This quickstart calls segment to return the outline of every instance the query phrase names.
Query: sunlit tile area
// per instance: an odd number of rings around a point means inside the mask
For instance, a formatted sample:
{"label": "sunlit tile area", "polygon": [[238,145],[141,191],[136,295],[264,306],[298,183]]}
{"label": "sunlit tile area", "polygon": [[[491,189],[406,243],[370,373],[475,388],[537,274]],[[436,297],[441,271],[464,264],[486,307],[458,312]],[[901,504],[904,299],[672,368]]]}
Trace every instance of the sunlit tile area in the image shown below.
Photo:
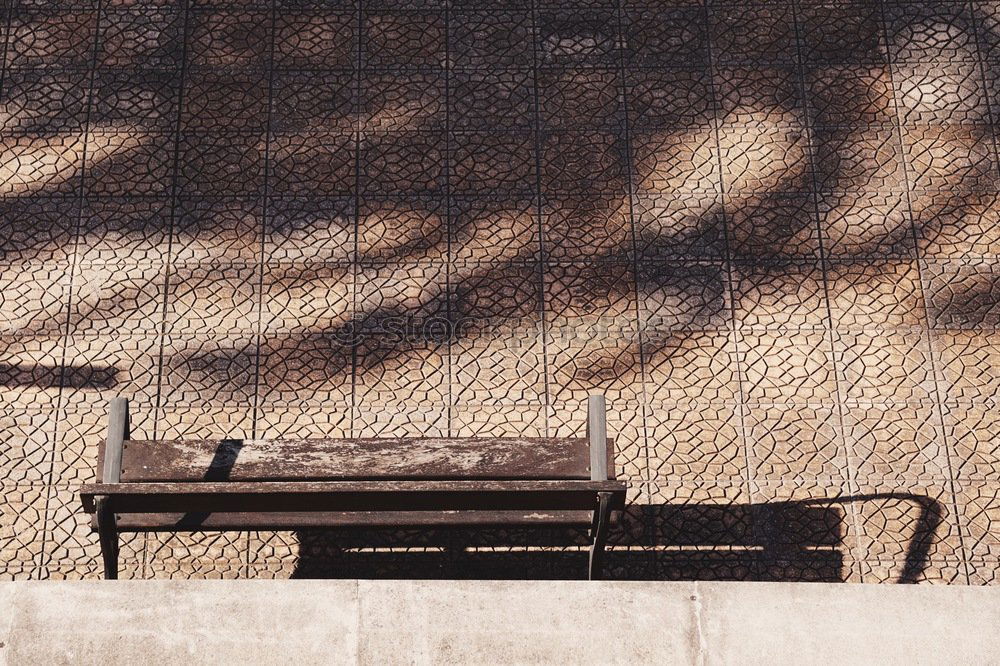
{"label": "sunlit tile area", "polygon": [[[535,0],[415,0],[397,3],[332,0],[4,0],[0,27],[0,579],[98,577],[101,552],[74,492],[92,477],[110,396],[130,397],[136,438],[583,435],[586,394],[607,395],[618,473],[630,483],[629,509],[613,535],[607,573],[614,578],[959,583],[1000,583],[1000,172],[995,129],[1000,123],[1000,1],[915,2]],[[578,577],[585,555],[573,534],[500,531],[465,534],[429,532],[156,534],[126,538],[121,577],[431,576]]]}

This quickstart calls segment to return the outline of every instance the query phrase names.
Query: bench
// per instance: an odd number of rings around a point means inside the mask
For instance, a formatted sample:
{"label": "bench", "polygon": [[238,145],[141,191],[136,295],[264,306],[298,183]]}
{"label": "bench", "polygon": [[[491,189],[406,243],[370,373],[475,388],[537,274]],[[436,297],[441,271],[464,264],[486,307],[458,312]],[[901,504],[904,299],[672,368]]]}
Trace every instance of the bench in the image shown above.
{"label": "bench", "polygon": [[293,530],[316,528],[412,528],[510,526],[590,526],[589,579],[600,577],[602,556],[613,514],[624,509],[625,483],[614,479],[612,440],[607,437],[604,396],[588,398],[587,438],[397,438],[373,439],[178,440],[158,441],[130,439],[127,399],[119,397],[111,400],[107,438],[99,453],[96,483],[83,485],[80,494],[84,510],[93,516],[92,525],[99,536],[106,579],[117,578],[119,533],[156,531]]}

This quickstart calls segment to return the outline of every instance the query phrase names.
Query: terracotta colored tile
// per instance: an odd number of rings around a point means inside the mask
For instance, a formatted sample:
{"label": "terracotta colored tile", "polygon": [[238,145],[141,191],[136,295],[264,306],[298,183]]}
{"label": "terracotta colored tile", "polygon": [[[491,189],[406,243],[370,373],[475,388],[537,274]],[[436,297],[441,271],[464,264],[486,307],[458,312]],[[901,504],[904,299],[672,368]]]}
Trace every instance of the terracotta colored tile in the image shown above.
{"label": "terracotta colored tile", "polygon": [[665,130],[704,127],[711,125],[714,116],[716,103],[710,75],[706,69],[671,69],[664,70],[647,70],[629,71],[626,77],[625,92],[628,109],[630,127]]}
{"label": "terracotta colored tile", "polygon": [[735,342],[732,334],[722,331],[705,331],[701,332],[677,332],[670,334],[646,335],[642,347],[645,391],[649,401],[686,403],[692,401],[719,403],[729,403],[736,400],[739,394],[739,383]]}
{"label": "terracotta colored tile", "polygon": [[444,12],[369,11],[363,16],[362,35],[362,59],[367,66],[400,68],[405,67],[435,66],[440,67],[446,64],[447,27]]}
{"label": "terracotta colored tile", "polygon": [[181,111],[180,127],[182,131],[212,130],[217,131],[243,131],[263,133],[268,124],[268,78],[263,72],[235,72],[223,71],[193,72],[186,73]]}
{"label": "terracotta colored tile", "polygon": [[17,407],[46,409],[54,407],[59,396],[62,379],[61,363],[62,353],[61,339],[57,336],[30,337],[21,335],[0,335],[0,403],[4,408]]}
{"label": "terracotta colored tile", "polygon": [[709,31],[702,8],[685,7],[673,9],[629,9],[624,15],[622,34],[626,47],[626,55],[628,62],[638,65],[673,65],[677,66],[708,65],[708,53]]}
{"label": "terracotta colored tile", "polygon": [[972,14],[960,7],[941,2],[929,2],[922,6],[910,7],[904,4],[886,7],[886,16],[890,55],[897,61],[968,61],[977,59],[975,32],[971,19]]}
{"label": "terracotta colored tile", "polygon": [[351,260],[354,255],[356,212],[354,198],[310,198],[273,199],[267,203],[267,209],[263,224],[263,254],[267,261],[284,262],[318,262],[343,263]]}
{"label": "terracotta colored tile", "polygon": [[32,196],[34,197],[0,199],[0,223],[4,231],[0,234],[0,255],[5,265],[44,264],[67,264],[74,250],[74,238],[79,214],[79,203],[73,198]]}
{"label": "terracotta colored tile", "polygon": [[97,10],[18,12],[11,18],[7,33],[7,46],[6,67],[11,68],[53,68],[86,66],[92,57],[97,33],[98,19]]}
{"label": "terracotta colored tile", "polygon": [[895,584],[904,583],[962,585],[967,584],[964,562],[953,558],[938,558],[932,561],[911,561],[904,558],[899,560],[876,560],[860,562],[862,583],[871,584]]}
{"label": "terracotta colored tile", "polygon": [[311,132],[298,134],[280,134],[271,138],[268,150],[268,174],[271,193],[276,196],[344,196],[356,191],[356,169],[358,154],[355,138],[349,134],[325,132]]}
{"label": "terracotta colored tile", "polygon": [[860,66],[854,64],[831,66],[825,64],[807,68],[805,73],[806,97],[815,124],[826,127],[892,124],[896,121],[896,108],[893,102],[893,89],[889,69],[885,66]]}
{"label": "terracotta colored tile", "polygon": [[53,450],[55,446],[55,409],[14,409],[6,408],[0,418],[0,426],[4,433],[3,444],[0,448],[0,469],[4,469],[4,483],[15,486],[41,485],[50,481]]}
{"label": "terracotta colored tile", "polygon": [[[265,161],[265,143],[261,135],[200,134],[188,134],[178,137],[177,191],[183,196],[218,196],[255,195],[263,184]],[[276,138],[272,150],[275,154],[272,168],[277,170],[281,160],[286,157],[281,150],[283,146],[280,138]],[[279,175],[274,176],[274,193],[284,193]]]}
{"label": "terracotta colored tile", "polygon": [[929,261],[921,265],[924,280],[928,311],[931,326],[944,329],[995,329],[1000,327],[1000,270],[993,259],[971,259],[963,261]]}
{"label": "terracotta colored tile", "polygon": [[168,406],[158,411],[156,425],[156,438],[161,439],[203,438],[226,439],[252,439],[254,411],[249,405],[219,404],[205,407],[209,400],[203,400],[195,405],[179,407]]}
{"label": "terracotta colored tile", "polygon": [[832,401],[835,397],[835,383],[833,353],[826,331],[798,331],[768,332],[744,331],[739,334],[739,365],[742,376],[742,388],[745,398],[751,403],[785,402],[800,403],[822,403]]}
{"label": "terracotta colored tile", "polygon": [[860,480],[879,480],[944,479],[950,476],[949,462],[942,429],[934,405],[898,404],[887,405],[851,405],[844,408],[844,428],[857,476]]}
{"label": "terracotta colored tile", "polygon": [[762,261],[791,258],[818,258],[820,250],[819,234],[816,217],[815,202],[811,196],[794,194],[751,194],[747,196],[734,196],[726,207],[730,254],[735,259],[746,261]]}
{"label": "terracotta colored tile", "polygon": [[[18,197],[36,193],[59,194],[64,195],[74,192],[80,187],[84,153],[87,143],[76,134],[60,134],[52,136],[26,136],[8,135],[0,138],[0,163],[4,164],[4,177],[0,182],[0,197]],[[94,148],[100,150],[103,137],[95,136],[92,140]]]}
{"label": "terracotta colored tile", "polygon": [[205,264],[201,266],[175,266],[169,276],[166,305],[166,331],[179,334],[230,334],[255,332],[257,328],[257,300],[259,296],[259,272],[254,266],[218,265]]}
{"label": "terracotta colored tile", "polygon": [[855,560],[854,549],[861,538],[855,526],[857,508],[847,484],[807,480],[778,480],[752,482],[754,540],[765,548],[765,555],[775,559],[795,559],[805,552],[818,549],[832,549],[840,554],[843,567],[853,568]]}
{"label": "terracotta colored tile", "polygon": [[174,155],[175,142],[173,136],[135,131],[95,131],[90,133],[87,144],[87,168],[84,174],[83,184],[89,194],[115,196],[154,195],[169,194]]}
{"label": "terracotta colored tile", "polygon": [[545,65],[595,65],[617,64],[619,56],[619,42],[616,13],[612,10],[583,10],[560,7],[539,10],[536,15],[537,26],[536,45],[538,63]]}
{"label": "terracotta colored tile", "polygon": [[447,107],[446,77],[444,72],[396,73],[382,73],[373,72],[361,78],[360,87],[360,98],[357,112],[362,132],[379,131],[394,131],[424,129],[446,129]]}
{"label": "terracotta colored tile", "polygon": [[356,13],[349,11],[290,11],[282,10],[275,13],[274,51],[273,60],[275,67],[286,68],[317,69],[349,69],[355,66],[358,50],[358,27]]}
{"label": "terracotta colored tile", "polygon": [[554,327],[575,327],[583,325],[599,325],[603,322],[624,322],[634,331],[636,327],[635,273],[632,266],[618,263],[550,264],[545,271],[545,300],[546,320]]}
{"label": "terracotta colored tile", "polygon": [[827,257],[847,260],[864,257],[879,258],[888,257],[911,258],[915,256],[912,223],[906,193],[852,192],[848,193],[824,195],[819,202],[820,226]]}
{"label": "terracotta colored tile", "polygon": [[924,63],[899,65],[893,75],[898,97],[901,120],[905,123],[973,123],[989,121],[989,108],[978,63],[937,63],[931,64]]}
{"label": "terracotta colored tile", "polygon": [[446,408],[439,406],[418,407],[414,406],[401,407],[397,406],[377,406],[372,405],[354,409],[354,437],[403,437],[408,436],[441,437],[448,436],[448,413]]}
{"label": "terracotta colored tile", "polygon": [[739,409],[734,406],[718,406],[706,404],[693,405],[662,403],[650,405],[646,415],[646,435],[650,478],[664,482],[671,479],[693,481],[713,479],[733,481],[746,480],[746,453],[743,443]]}
{"label": "terracotta colored tile", "polygon": [[123,260],[149,265],[167,261],[171,229],[171,201],[166,198],[124,198],[89,198],[84,204],[80,225],[80,240],[77,250],[77,260],[85,265],[115,265]]}
{"label": "terracotta colored tile", "polygon": [[631,139],[634,184],[638,193],[651,195],[682,192],[700,192],[717,193],[721,188],[719,157],[715,132],[707,128],[681,133],[659,132],[632,132]]}
{"label": "terracotta colored tile", "polygon": [[879,6],[865,2],[824,3],[818,2],[804,5],[797,18],[800,32],[799,40],[802,57],[807,61],[821,63],[884,63],[887,56],[884,28]]}
{"label": "terracotta colored tile", "polygon": [[330,131],[348,132],[354,129],[358,120],[358,75],[350,71],[297,71],[293,72],[277,71],[272,74],[272,87],[270,121],[272,130],[277,132]]}
{"label": "terracotta colored tile", "polygon": [[[968,584],[973,585],[996,585],[1000,580],[1000,567],[997,566],[997,562],[978,558],[968,558],[965,563],[968,573]],[[962,583],[963,581],[959,578],[956,582]]]}
{"label": "terracotta colored tile", "polygon": [[498,201],[486,200],[473,196],[452,199],[450,206],[449,223],[450,235],[450,256],[453,262],[495,262],[499,259],[521,262],[534,262],[539,260],[541,251],[539,236],[537,207],[531,198]]}
{"label": "terracotta colored tile", "polygon": [[181,569],[178,573],[183,577],[215,564],[224,570],[245,561],[248,544],[248,534],[239,532],[191,533],[179,533],[162,532],[150,533],[146,541],[146,555],[147,566],[156,577],[162,577],[171,569]]}
{"label": "terracotta colored tile", "polygon": [[932,333],[931,339],[933,348],[938,357],[937,366],[942,377],[947,398],[953,400],[1000,400],[1000,336],[992,332],[960,331],[941,331]]}
{"label": "terracotta colored tile", "polygon": [[639,320],[644,329],[660,331],[729,329],[732,324],[728,267],[721,263],[663,262],[654,263],[642,261],[637,264],[637,276],[639,307]]}
{"label": "terracotta colored tile", "polygon": [[534,62],[532,56],[534,36],[531,14],[523,11],[511,12],[479,12],[453,11],[450,16],[449,54],[453,65],[459,68],[485,68],[529,66]]}
{"label": "terracotta colored tile", "polygon": [[24,335],[49,334],[65,330],[65,313],[71,294],[71,282],[69,264],[33,262],[28,264],[8,264],[0,273],[0,333]]}
{"label": "terracotta colored tile", "polygon": [[534,124],[534,103],[535,90],[534,77],[531,71],[512,69],[490,69],[474,71],[452,71],[449,76],[449,123],[453,128],[483,131],[493,129],[530,129]]}
{"label": "terracotta colored tile", "polygon": [[483,405],[540,402],[545,395],[544,356],[541,341],[520,340],[516,341],[498,340],[491,336],[482,338],[467,336],[451,344],[451,370],[452,400],[457,404],[472,404]]}
{"label": "terracotta colored tile", "polygon": [[609,401],[636,401],[642,396],[640,347],[637,334],[626,335],[611,330],[588,335],[578,332],[573,340],[554,332],[546,344],[547,380],[550,399],[561,402],[576,402],[584,400],[590,394],[596,392],[604,393]]}
{"label": "terracotta colored tile", "polygon": [[274,407],[265,405],[257,410],[255,437],[263,439],[292,438],[342,438],[351,436],[352,416],[351,407],[333,405],[301,407],[278,406]]}
{"label": "terracotta colored tile", "polygon": [[81,132],[84,128],[87,118],[86,114],[89,89],[88,81],[76,73],[64,72],[49,72],[41,70],[11,71],[5,74],[4,81],[5,98],[0,103],[0,111],[3,115],[2,127],[5,133]]}
{"label": "terracotta colored tile", "polygon": [[515,406],[467,405],[459,405],[451,408],[451,435],[457,437],[503,437],[507,436],[544,437],[546,421],[544,408],[535,403]]}
{"label": "terracotta colored tile", "polygon": [[102,12],[96,62],[97,67],[134,68],[154,68],[175,69],[180,67],[183,53],[182,47],[185,17],[183,12],[176,9],[142,7],[138,9],[104,9]]}
{"label": "terracotta colored tile", "polygon": [[799,83],[800,73],[795,66],[770,65],[763,67],[735,67],[717,70],[715,74],[715,86],[719,99],[719,116],[726,124],[743,125],[766,124],[771,126],[788,125],[801,125],[803,120],[802,110],[804,105],[803,92]]}
{"label": "terracotta colored tile", "polygon": [[721,62],[789,62],[795,60],[796,46],[793,7],[761,2],[730,6],[722,6],[712,9],[709,18],[710,30],[717,59]]}
{"label": "terracotta colored tile", "polygon": [[930,259],[953,259],[978,256],[989,257],[1000,257],[1000,197],[996,191],[976,192],[929,192],[911,196],[914,222],[917,234],[917,243],[923,257]]}
{"label": "terracotta colored tile", "polygon": [[600,192],[619,193],[625,191],[626,179],[625,158],[626,148],[623,136],[609,133],[567,131],[546,133],[541,138],[540,188],[543,194],[564,193],[582,195]]}
{"label": "terracotta colored tile", "polygon": [[907,481],[864,482],[860,484],[857,508],[859,527],[859,552],[864,560],[899,560],[921,552],[925,560],[932,561],[961,558],[958,525],[953,512],[952,495],[946,483]]}
{"label": "terracotta colored tile", "polygon": [[814,145],[815,178],[817,187],[824,190],[843,191],[885,189],[900,189],[905,185],[904,168],[904,153],[895,130],[875,127],[829,128],[814,128],[812,135],[812,141]]}
{"label": "terracotta colored tile", "polygon": [[2,487],[5,502],[0,503],[0,554],[6,564],[6,568],[15,567],[29,570],[37,566],[42,556],[44,544],[43,527],[44,523],[47,488],[43,486],[6,485]]}
{"label": "terracotta colored tile", "polygon": [[356,277],[356,317],[366,331],[408,337],[411,332],[419,337],[434,333],[438,328],[447,324],[447,266],[439,264],[413,265],[407,273],[402,273],[393,265],[362,266]]}
{"label": "terracotta colored tile", "polygon": [[267,61],[270,39],[270,21],[267,14],[241,11],[207,11],[203,12],[189,12],[186,60],[190,65],[227,68],[247,68],[264,65]]}
{"label": "terracotta colored tile", "polygon": [[909,179],[915,189],[952,189],[959,186],[971,188],[995,188],[999,183],[997,173],[997,161],[993,146],[993,137],[989,128],[978,126],[915,126],[903,128],[903,138]]}
{"label": "terracotta colored tile", "polygon": [[446,261],[448,256],[447,222],[448,214],[442,197],[398,196],[379,198],[373,197],[361,199],[358,219],[358,257],[362,262],[391,264],[436,261]]}
{"label": "terracotta colored tile", "polygon": [[337,336],[318,333],[307,333],[265,341],[261,345],[258,371],[260,378],[259,396],[258,401],[266,407],[282,406],[349,405],[352,399],[352,345],[341,340]]}
{"label": "terracotta colored tile", "polygon": [[632,211],[638,256],[645,259],[677,258],[682,259],[720,259],[726,256],[726,238],[721,196],[691,194],[676,198],[671,193],[657,196],[636,195],[632,197]]}
{"label": "terracotta colored tile", "polygon": [[557,68],[540,70],[538,76],[539,120],[542,127],[552,130],[560,129],[579,130],[590,128],[605,128],[611,130],[624,129],[624,109],[621,78],[615,68],[597,68]]}
{"label": "terracotta colored tile", "polygon": [[944,406],[944,422],[947,441],[953,452],[952,463],[956,477],[966,479],[982,479],[994,481],[1000,480],[1000,417],[994,407],[986,404],[954,404]]}
{"label": "terracotta colored tile", "polygon": [[783,479],[824,479],[831,483],[841,483],[847,480],[847,449],[838,423],[839,417],[835,409],[823,407],[771,406],[748,408],[743,420],[747,449],[750,477],[756,481],[779,481]]}
{"label": "terracotta colored tile", "polygon": [[874,332],[852,332],[838,331],[834,333],[834,353],[841,380],[841,393],[847,399],[869,400],[878,402],[919,400],[932,401],[936,396],[936,385],[928,340],[923,330],[883,331]]}
{"label": "terracotta colored tile", "polygon": [[449,179],[452,194],[469,195],[487,193],[506,197],[512,195],[524,196],[534,194],[536,187],[536,161],[533,135],[526,132],[463,133],[450,136]]}
{"label": "terracotta colored tile", "polygon": [[719,130],[719,147],[723,180],[728,191],[741,195],[774,189],[791,180],[805,182],[809,167],[809,149],[807,136],[801,128],[776,126],[765,121],[759,124],[745,125],[722,125]]}
{"label": "terracotta colored tile", "polygon": [[352,270],[347,266],[300,264],[266,264],[263,269],[260,312],[260,331],[270,340],[322,337],[332,337],[344,344],[350,344],[355,334],[350,322],[354,314],[354,282]]}
{"label": "terracotta colored tile", "polygon": [[97,332],[85,335],[75,332],[65,340],[62,383],[63,387],[62,405],[80,408],[95,406],[103,416],[107,401],[118,395],[127,396],[136,410],[134,424],[139,424],[139,410],[155,405],[160,368],[159,359],[161,340],[155,331],[145,335],[130,335],[126,332]]}
{"label": "terracotta colored tile", "polygon": [[401,193],[412,194],[428,194],[441,192],[445,185],[445,165],[447,150],[447,140],[443,133],[433,132],[406,131],[383,134],[373,134],[363,137],[359,158],[359,174],[361,191],[372,195],[395,196]]}
{"label": "terracotta colored tile", "polygon": [[448,351],[446,345],[432,341],[400,339],[396,336],[368,335],[360,340],[355,352],[355,401],[367,410],[386,405],[404,405],[408,407],[438,405],[444,405],[449,401],[448,364]]}
{"label": "terracotta colored tile", "polygon": [[750,496],[746,482],[706,482],[690,481],[679,483],[667,480],[650,485],[651,504],[645,511],[644,520],[650,523],[653,546],[670,546],[676,549],[704,551],[729,551],[754,544],[754,515],[750,508]]}
{"label": "terracotta colored tile", "polygon": [[[257,350],[254,339],[245,337],[215,338],[168,337],[164,340],[160,397],[160,404],[176,408],[176,416],[183,418],[185,424],[196,417],[198,412],[186,406],[210,405],[214,407],[228,405],[250,408],[255,394],[254,373]],[[252,422],[245,421],[246,433],[251,430]],[[199,419],[197,426],[203,425]]]}
{"label": "terracotta colored tile", "polygon": [[996,563],[1000,556],[1000,530],[997,523],[1000,519],[1000,491],[995,482],[970,480],[956,483],[955,490],[958,515],[962,527],[963,539],[967,560],[985,559]]}
{"label": "terracotta colored tile", "polygon": [[616,194],[598,195],[591,190],[583,188],[588,194],[560,197],[544,204],[541,212],[543,243],[546,258],[551,261],[627,261],[632,255],[632,229],[628,199]]}
{"label": "terracotta colored tile", "polygon": [[748,264],[736,263],[732,269],[732,283],[735,326],[745,329],[773,330],[778,329],[819,329],[828,326],[828,311],[821,264],[817,262],[773,263]]}
{"label": "terracotta colored tile", "polygon": [[827,268],[827,284],[833,322],[836,327],[844,329],[863,329],[874,326],[913,328],[923,326],[925,322],[925,312],[916,263],[911,261],[887,261],[876,264],[863,261],[830,263]]}
{"label": "terracotta colored tile", "polygon": [[457,342],[466,336],[488,335],[497,341],[506,341],[513,345],[528,344],[541,333],[542,297],[542,273],[538,264],[517,264],[497,267],[487,264],[457,264],[452,264],[452,274],[450,278],[450,314]]}
{"label": "terracotta colored tile", "polygon": [[193,264],[224,261],[250,263],[259,261],[261,254],[260,233],[264,211],[261,200],[208,200],[200,199],[180,199],[174,204],[172,228],[171,259],[172,263],[188,263]]}

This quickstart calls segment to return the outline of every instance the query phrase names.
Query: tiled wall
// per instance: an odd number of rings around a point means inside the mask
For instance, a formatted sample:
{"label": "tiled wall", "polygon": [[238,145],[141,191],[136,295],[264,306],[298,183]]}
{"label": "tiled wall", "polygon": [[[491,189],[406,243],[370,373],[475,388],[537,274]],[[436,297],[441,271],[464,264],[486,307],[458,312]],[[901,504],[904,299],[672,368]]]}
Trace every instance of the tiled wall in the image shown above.
{"label": "tiled wall", "polygon": [[[0,92],[0,543],[3,578],[96,576],[99,550],[72,493],[91,477],[110,395],[131,396],[137,437],[581,433],[585,394],[596,389],[609,396],[620,472],[630,482],[632,509],[617,535],[611,573],[624,577],[995,583],[1000,555],[1000,265],[1000,183],[994,122],[1000,112],[1000,2],[644,2],[528,0],[388,3],[308,0],[6,0],[2,5]],[[130,537],[121,553],[125,576],[262,576],[375,574],[565,576],[581,571],[578,554],[525,552],[475,559],[455,539],[417,534],[372,535],[370,539],[264,533]],[[522,537],[510,534],[473,544],[499,547]],[[407,559],[384,550],[400,544],[416,552]]]}

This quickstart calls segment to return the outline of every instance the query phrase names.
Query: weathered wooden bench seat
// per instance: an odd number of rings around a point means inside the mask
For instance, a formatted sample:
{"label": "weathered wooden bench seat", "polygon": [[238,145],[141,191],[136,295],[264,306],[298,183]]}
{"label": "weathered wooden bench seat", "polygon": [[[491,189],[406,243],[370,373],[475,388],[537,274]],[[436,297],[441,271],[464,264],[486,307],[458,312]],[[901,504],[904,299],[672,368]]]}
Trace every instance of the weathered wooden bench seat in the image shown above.
{"label": "weathered wooden bench seat", "polygon": [[118,533],[144,531],[275,530],[344,527],[591,526],[591,542],[588,577],[597,578],[612,512],[624,509],[625,483],[614,479],[612,440],[607,437],[604,396],[592,396],[588,402],[588,437],[584,438],[412,438],[361,439],[195,440],[150,441],[129,439],[128,401],[120,397],[112,400],[107,440],[99,452],[97,483],[84,485],[80,494],[85,511],[94,514],[93,524],[100,538],[106,578],[117,578]]}

